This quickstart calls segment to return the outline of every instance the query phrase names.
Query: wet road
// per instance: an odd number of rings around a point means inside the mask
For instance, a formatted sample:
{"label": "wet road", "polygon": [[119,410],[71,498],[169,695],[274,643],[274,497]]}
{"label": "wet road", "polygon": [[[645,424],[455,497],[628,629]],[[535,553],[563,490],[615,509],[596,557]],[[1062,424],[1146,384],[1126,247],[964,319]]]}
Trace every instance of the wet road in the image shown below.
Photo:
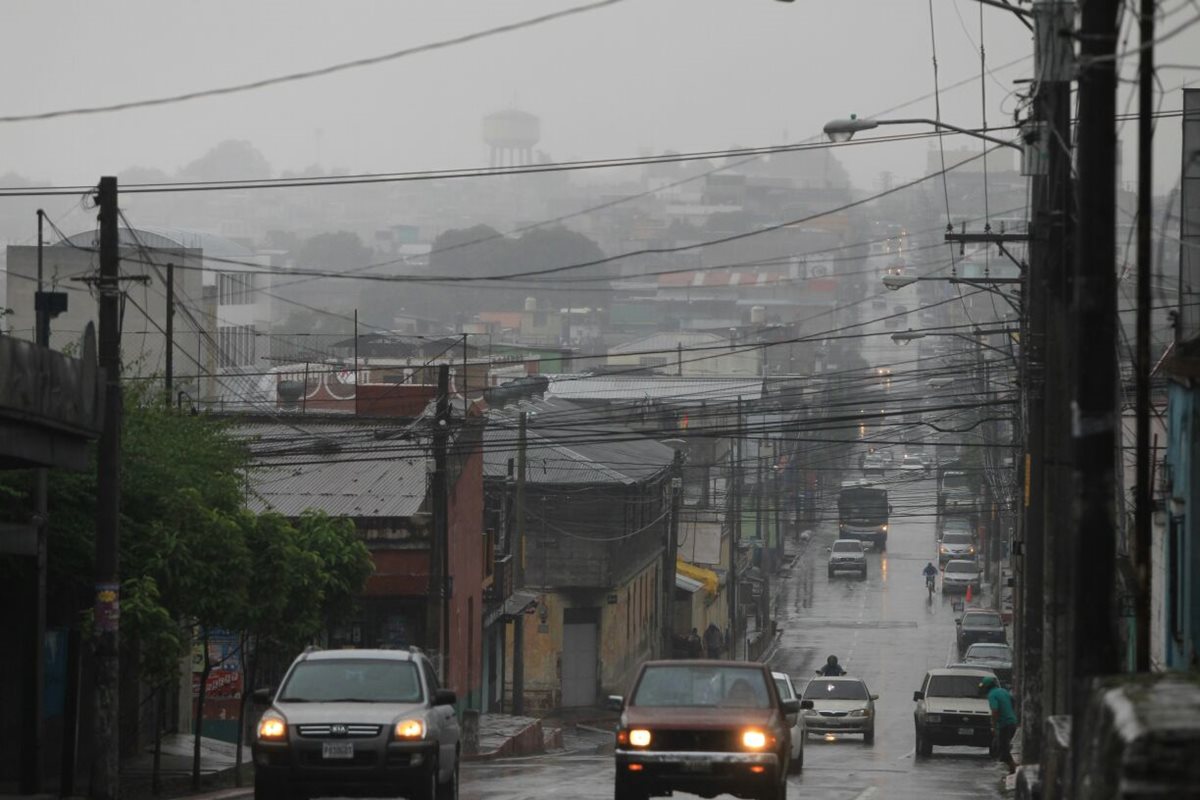
{"label": "wet road", "polygon": [[[800,686],[834,652],[851,672],[865,679],[873,693],[878,693],[875,744],[867,746],[856,736],[830,742],[809,737],[803,774],[790,778],[789,796],[853,800],[857,798],[985,798],[1002,796],[1003,767],[989,760],[985,751],[967,748],[936,748],[931,758],[914,759],[913,691],[919,688],[925,669],[944,666],[954,641],[954,615],[937,594],[929,605],[920,569],[935,556],[932,518],[923,516],[893,518],[887,553],[869,553],[869,574],[865,582],[845,574],[827,579],[824,548],[836,537],[833,521],[818,525],[807,548],[784,575],[776,613],[783,631],[770,663],[773,668],[790,673]],[[612,757],[569,753],[531,759],[464,765],[462,794],[467,800],[545,798],[612,798]],[[896,511],[924,503],[933,492],[933,479],[892,472],[887,478]]]}

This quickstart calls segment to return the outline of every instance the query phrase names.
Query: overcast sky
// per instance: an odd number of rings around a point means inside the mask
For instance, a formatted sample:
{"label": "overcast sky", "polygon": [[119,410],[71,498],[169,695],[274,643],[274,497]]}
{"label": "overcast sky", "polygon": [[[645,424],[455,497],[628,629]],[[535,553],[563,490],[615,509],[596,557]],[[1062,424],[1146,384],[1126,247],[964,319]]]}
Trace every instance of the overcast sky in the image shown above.
{"label": "overcast sky", "polygon": [[[625,0],[610,7],[456,47],[297,83],[157,108],[0,125],[0,174],[9,171],[58,183],[85,183],[134,165],[173,171],[223,139],[249,139],[279,171],[311,165],[373,171],[486,165],[479,123],[486,113],[515,105],[542,118],[542,149],[556,160],[774,144],[812,137],[832,117],[872,114],[930,94],[934,85],[929,0]],[[104,3],[7,0],[0,71],[6,78],[0,114],[8,115],[133,100],[217,87],[398,50],[570,7],[561,0],[213,0],[186,2],[140,0]],[[941,85],[975,79],[942,93],[942,116],[947,121],[972,128],[981,125],[980,6],[970,0],[932,0]],[[983,9],[987,64],[995,73],[983,83],[989,125],[1008,124],[1017,105],[1013,80],[1030,76],[1031,59],[1001,70],[1000,65],[1031,55],[1031,34],[1006,11]],[[924,172],[926,143],[845,148],[839,154],[858,186],[874,187],[881,170],[912,178]],[[1178,118],[1163,122],[1157,150],[1157,193],[1175,185],[1180,155]],[[1160,47],[1159,63],[1198,63],[1200,24]],[[1200,72],[1165,71],[1163,109],[1178,109],[1180,83],[1200,80]],[[1186,0],[1167,0],[1167,30],[1200,13]],[[1133,181],[1135,128],[1125,125],[1125,181]],[[934,100],[927,97],[894,115],[934,116]],[[1136,58],[1122,61],[1131,76]]]}

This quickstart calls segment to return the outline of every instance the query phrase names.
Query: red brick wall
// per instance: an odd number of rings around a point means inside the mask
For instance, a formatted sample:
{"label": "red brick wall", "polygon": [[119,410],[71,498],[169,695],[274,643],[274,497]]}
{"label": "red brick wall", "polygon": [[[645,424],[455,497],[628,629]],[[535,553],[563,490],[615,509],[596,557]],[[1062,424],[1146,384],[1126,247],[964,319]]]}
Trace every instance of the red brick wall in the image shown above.
{"label": "red brick wall", "polygon": [[366,416],[405,417],[417,417],[436,396],[436,386],[419,384],[415,385],[395,384],[365,384],[359,384],[356,400],[356,414]]}
{"label": "red brick wall", "polygon": [[482,633],[482,584],[484,575],[483,492],[482,453],[478,450],[465,459],[458,481],[450,488],[448,521],[450,546],[449,559],[453,585],[451,601],[451,642],[449,687],[459,694],[461,708],[480,708]]}

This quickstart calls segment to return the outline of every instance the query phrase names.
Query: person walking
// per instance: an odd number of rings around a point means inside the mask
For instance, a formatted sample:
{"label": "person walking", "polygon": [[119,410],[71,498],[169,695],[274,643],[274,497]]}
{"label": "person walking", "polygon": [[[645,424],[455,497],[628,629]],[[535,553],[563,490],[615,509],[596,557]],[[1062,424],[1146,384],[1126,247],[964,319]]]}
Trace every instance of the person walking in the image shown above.
{"label": "person walking", "polygon": [[720,658],[723,650],[724,638],[720,630],[714,623],[710,623],[707,627],[703,637],[703,643],[707,658],[712,659],[716,659]]}
{"label": "person walking", "polygon": [[980,688],[986,691],[988,703],[991,710],[994,737],[996,742],[995,755],[997,759],[1005,763],[1010,775],[1016,771],[1016,765],[1011,750],[1011,744],[1019,721],[1015,711],[1012,695],[1007,690],[1000,686],[998,680],[990,675],[981,681]]}
{"label": "person walking", "polygon": [[699,634],[697,628],[693,627],[690,631],[686,641],[686,645],[687,658],[696,659],[702,658],[702,642]]}

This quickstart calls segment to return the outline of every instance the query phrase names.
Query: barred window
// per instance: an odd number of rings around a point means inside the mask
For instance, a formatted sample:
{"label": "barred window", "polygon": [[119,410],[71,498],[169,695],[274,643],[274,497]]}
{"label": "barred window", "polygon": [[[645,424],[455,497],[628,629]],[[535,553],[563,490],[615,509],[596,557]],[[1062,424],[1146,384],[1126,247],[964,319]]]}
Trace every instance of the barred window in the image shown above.
{"label": "barred window", "polygon": [[254,303],[255,275],[242,273],[218,273],[219,305],[245,305]]}
{"label": "barred window", "polygon": [[218,331],[218,362],[221,367],[231,367],[246,366],[254,364],[256,359],[256,339],[254,325],[246,326],[221,326]]}

